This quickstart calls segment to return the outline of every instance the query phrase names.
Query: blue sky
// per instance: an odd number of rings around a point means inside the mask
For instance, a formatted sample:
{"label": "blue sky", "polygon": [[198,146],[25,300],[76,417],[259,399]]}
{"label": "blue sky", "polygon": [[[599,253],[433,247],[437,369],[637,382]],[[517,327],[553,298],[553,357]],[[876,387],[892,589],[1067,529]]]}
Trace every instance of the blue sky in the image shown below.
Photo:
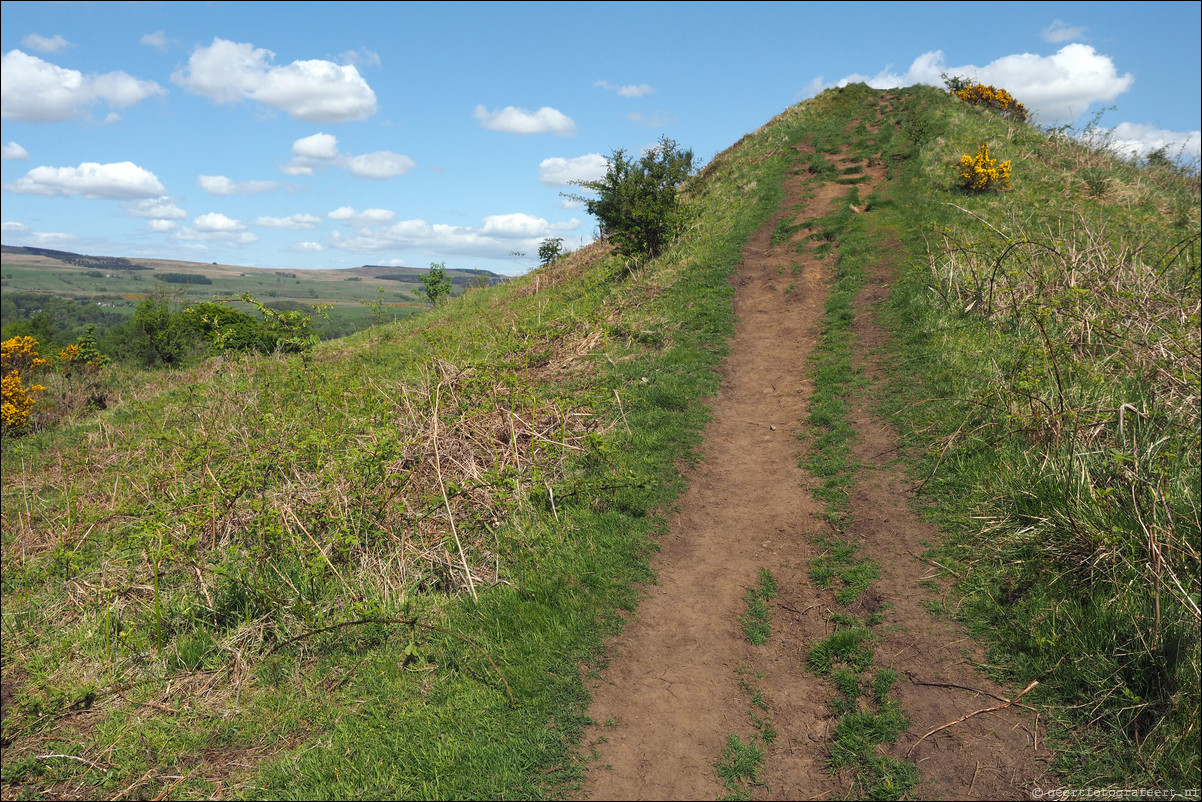
{"label": "blue sky", "polygon": [[181,259],[262,267],[325,268],[380,264],[482,268],[515,275],[535,264],[541,239],[561,236],[569,249],[591,240],[596,223],[562,196],[568,180],[598,178],[613,149],[638,152],[665,134],[706,161],[789,106],[827,87],[860,79],[880,88],[940,82],[940,72],[970,76],[1008,89],[1045,123],[1087,123],[1100,108],[1115,140],[1140,150],[1166,145],[1190,158],[1199,153],[1202,3],[1178,3],[322,3],[61,3],[3,2],[2,242],[112,256]]}

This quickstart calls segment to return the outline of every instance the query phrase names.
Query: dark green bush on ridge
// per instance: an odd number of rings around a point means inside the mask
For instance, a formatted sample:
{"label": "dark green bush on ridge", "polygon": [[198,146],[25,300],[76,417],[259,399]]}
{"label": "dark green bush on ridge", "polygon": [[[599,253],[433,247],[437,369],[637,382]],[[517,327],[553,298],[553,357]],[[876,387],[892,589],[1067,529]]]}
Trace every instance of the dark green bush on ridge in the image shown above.
{"label": "dark green bush on ridge", "polygon": [[673,140],[662,136],[658,145],[636,160],[629,159],[624,149],[614,150],[605,177],[595,181],[572,182],[597,194],[596,198],[573,195],[567,196],[584,203],[588,212],[600,221],[603,237],[613,240],[619,253],[637,260],[657,257],[682,230],[686,217],[677,190],[694,172],[694,153],[690,150],[681,150]]}

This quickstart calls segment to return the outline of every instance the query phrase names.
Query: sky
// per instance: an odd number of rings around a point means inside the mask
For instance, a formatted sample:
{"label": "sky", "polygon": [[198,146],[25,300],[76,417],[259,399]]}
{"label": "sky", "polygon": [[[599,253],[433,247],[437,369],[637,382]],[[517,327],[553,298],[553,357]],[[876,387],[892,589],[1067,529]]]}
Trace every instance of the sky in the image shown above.
{"label": "sky", "polygon": [[479,268],[515,276],[536,265],[539,242],[558,236],[569,251],[593,240],[597,224],[569,194],[581,190],[568,182],[600,178],[614,150],[637,154],[667,136],[705,162],[790,106],[833,86],[861,80],[880,88],[942,83],[942,72],[1006,88],[1045,125],[1097,126],[1138,154],[1164,146],[1187,160],[1199,157],[1202,71],[1202,4],[1197,2],[799,3],[688,3],[10,2],[2,3],[2,243],[132,258],[161,258],[273,268],[341,268],[366,264]]}

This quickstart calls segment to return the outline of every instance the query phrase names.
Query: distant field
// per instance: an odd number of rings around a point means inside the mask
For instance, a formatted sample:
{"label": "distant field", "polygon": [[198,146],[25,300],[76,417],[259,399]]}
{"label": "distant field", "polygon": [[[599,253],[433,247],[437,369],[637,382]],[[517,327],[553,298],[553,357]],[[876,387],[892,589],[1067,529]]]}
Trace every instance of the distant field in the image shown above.
{"label": "distant field", "polygon": [[[122,260],[63,253],[61,257],[22,252],[6,247],[0,257],[0,289],[4,292],[34,292],[98,304],[119,313],[130,314],[141,300],[164,291],[185,304],[239,296],[247,292],[268,305],[329,305],[330,329],[341,332],[366,326],[377,313],[387,318],[409,315],[424,307],[412,291],[421,287],[422,268],[367,266],[345,269],[315,270],[285,270],[155,259]],[[476,282],[494,284],[503,281],[505,277],[486,271],[447,270],[457,295]],[[124,262],[127,266],[111,266]]]}

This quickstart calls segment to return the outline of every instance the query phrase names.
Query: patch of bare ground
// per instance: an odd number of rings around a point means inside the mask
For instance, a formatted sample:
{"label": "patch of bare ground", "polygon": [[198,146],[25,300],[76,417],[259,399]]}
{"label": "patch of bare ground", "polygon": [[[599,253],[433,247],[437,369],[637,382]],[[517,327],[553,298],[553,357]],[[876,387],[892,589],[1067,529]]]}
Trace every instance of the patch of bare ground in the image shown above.
{"label": "patch of bare ground", "polygon": [[[658,578],[611,649],[612,660],[592,687],[591,726],[584,735],[586,782],[579,799],[717,799],[726,793],[713,771],[730,735],[754,733],[739,671],[761,691],[778,737],[768,746],[754,797],[766,799],[820,799],[846,796],[851,778],[830,775],[826,767],[835,720],[830,706],[835,690],[805,667],[810,647],[831,633],[830,614],[837,607],[829,590],[815,590],[807,568],[816,551],[810,536],[829,527],[810,491],[819,483],[799,466],[804,446],[799,437],[811,393],[806,364],[817,341],[834,253],[820,259],[790,243],[772,245],[772,234],[784,214],[798,224],[827,214],[846,197],[847,187],[830,182],[814,187],[795,174],[786,180],[784,211],[751,237],[735,277],[737,324],[703,444],[704,460],[693,472],[653,565]],[[958,626],[929,612],[924,603],[934,597],[922,584],[936,573],[919,555],[941,535],[912,512],[909,482],[896,460],[897,434],[862,401],[854,406],[855,456],[863,465],[850,501],[850,528],[841,534],[882,566],[882,575],[851,612],[886,612],[885,623],[877,628],[876,663],[900,674],[893,691],[913,725],[885,752],[917,763],[920,780],[914,795],[934,799],[1018,799],[1044,775],[1045,750],[1036,717],[1017,706],[969,715],[1012,699],[1017,691],[998,688],[974,669],[982,654]],[[874,379],[883,376],[875,351],[886,338],[872,310],[888,293],[900,248],[886,244],[856,303],[857,363]],[[763,647],[749,644],[739,625],[744,595],[764,567],[771,571],[779,588],[772,607],[772,636]],[[866,168],[865,199],[885,178],[880,165]]]}

